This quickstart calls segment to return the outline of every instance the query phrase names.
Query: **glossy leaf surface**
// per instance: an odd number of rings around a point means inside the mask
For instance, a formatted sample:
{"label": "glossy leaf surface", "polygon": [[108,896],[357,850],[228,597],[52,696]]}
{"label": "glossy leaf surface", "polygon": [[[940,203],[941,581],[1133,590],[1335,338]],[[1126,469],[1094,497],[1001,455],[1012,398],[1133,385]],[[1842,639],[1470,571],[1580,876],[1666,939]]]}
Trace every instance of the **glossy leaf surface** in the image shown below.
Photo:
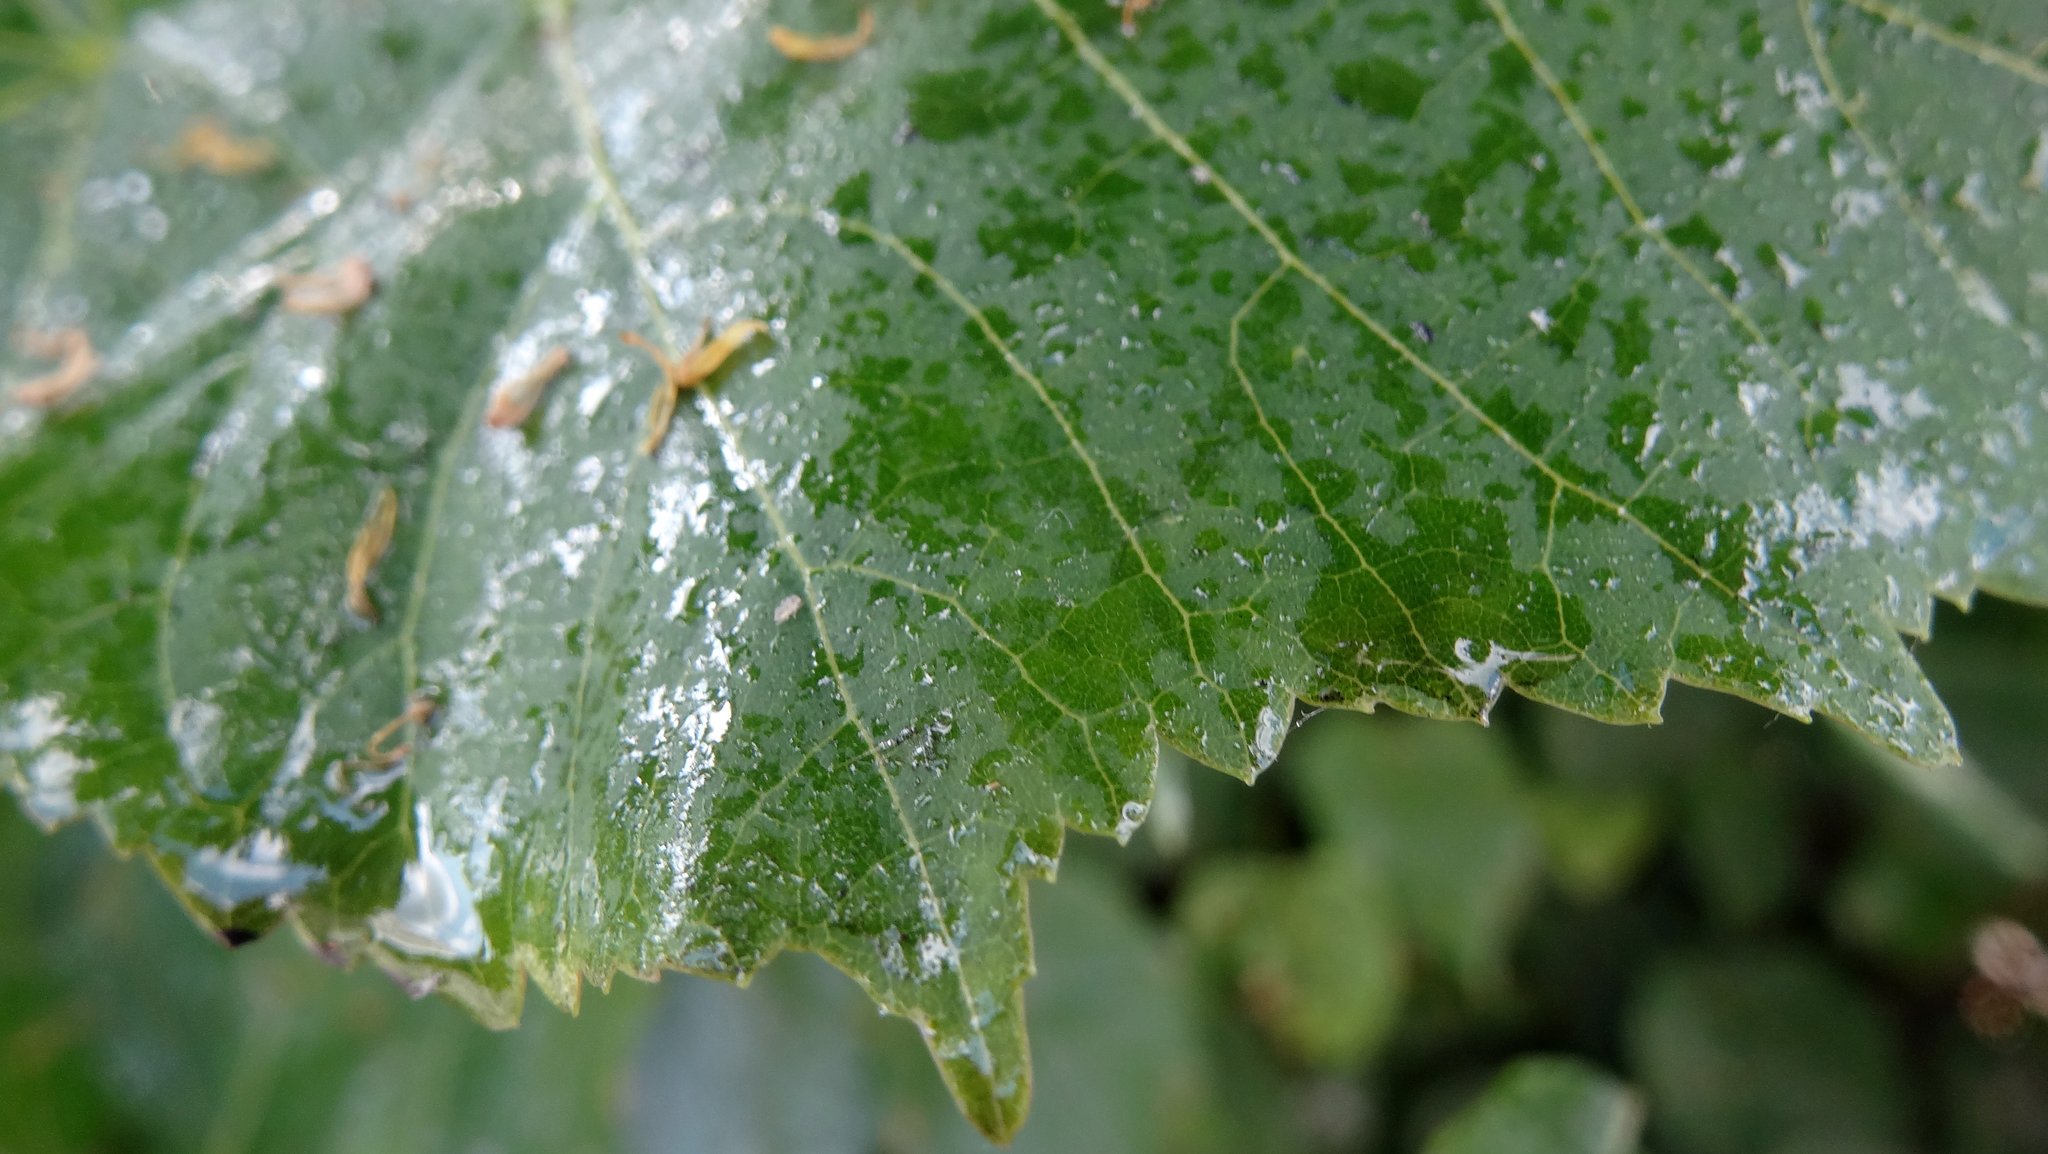
{"label": "glossy leaf surface", "polygon": [[[2031,57],[2048,17],[2032,0],[1569,4],[1173,1],[1122,38],[1113,8],[1037,0],[884,7],[873,43],[841,64],[796,64],[770,47],[768,25],[851,29],[851,4],[627,0],[370,6],[214,0],[142,15],[94,88],[39,104],[0,129],[0,306],[17,328],[83,327],[105,360],[97,380],[57,411],[0,414],[0,769],[40,820],[89,813],[161,865],[203,918],[237,937],[280,921],[511,1021],[527,976],[570,1005],[586,981],[671,967],[744,976],[782,947],[821,952],[922,1027],[957,1094],[985,1131],[1008,1134],[1026,1109],[1024,884],[1050,867],[1065,828],[1126,833],[1144,817],[1160,741],[1246,776],[1273,759],[1296,700],[1480,718],[1504,688],[1615,722],[1654,719],[1668,676],[1846,722],[1913,758],[1951,758],[1953,730],[1899,635],[1926,627],[1929,594],[2046,597],[2041,333],[2048,250],[2048,79]],[[630,329],[674,357],[699,328],[753,317],[771,327],[694,394],[653,456],[636,453],[657,365],[618,339]],[[274,280],[358,256],[376,269],[377,294],[345,317],[281,312]],[[388,485],[400,504],[394,546],[367,577],[377,623],[348,612],[345,570],[360,524]],[[523,428],[483,428],[490,393],[562,346],[570,363]],[[202,117],[276,148],[273,166],[222,176],[176,146]],[[372,738],[425,692],[440,711],[377,751]]]}

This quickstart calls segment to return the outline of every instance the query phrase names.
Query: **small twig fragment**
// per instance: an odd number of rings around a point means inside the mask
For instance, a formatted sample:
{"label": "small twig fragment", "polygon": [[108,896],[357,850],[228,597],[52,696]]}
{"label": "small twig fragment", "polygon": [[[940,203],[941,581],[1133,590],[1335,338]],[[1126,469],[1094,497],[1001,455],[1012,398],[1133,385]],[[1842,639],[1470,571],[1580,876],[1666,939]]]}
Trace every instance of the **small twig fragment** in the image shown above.
{"label": "small twig fragment", "polygon": [[1122,34],[1128,37],[1136,35],[1138,31],[1137,20],[1138,16],[1149,10],[1156,4],[1157,0],[1122,0],[1121,9],[1122,20],[1121,25]]}
{"label": "small twig fragment", "polygon": [[173,164],[182,169],[200,169],[222,177],[246,177],[266,172],[278,163],[278,151],[273,143],[259,138],[247,138],[234,135],[219,119],[201,115],[189,121],[170,150],[169,157]]}
{"label": "small twig fragment", "polygon": [[373,734],[365,747],[364,760],[370,766],[377,769],[388,768],[409,755],[411,751],[410,743],[386,750],[387,743],[402,730],[410,726],[424,726],[432,720],[439,708],[438,701],[429,693],[420,693],[411,698],[404,711]]}
{"label": "small twig fragment", "polygon": [[386,486],[379,490],[369,514],[359,529],[347,556],[346,567],[346,603],[349,611],[359,618],[372,624],[380,623],[381,615],[369,592],[368,585],[370,578],[388,551],[394,535],[398,513],[398,501],[394,489]]}
{"label": "small twig fragment", "polygon": [[361,307],[373,293],[376,284],[374,270],[367,260],[358,256],[352,256],[312,273],[280,275],[276,281],[283,293],[282,307],[287,312],[310,315],[344,315]]}
{"label": "small twig fragment", "polygon": [[770,28],[768,35],[770,42],[777,51],[790,60],[805,63],[826,63],[842,61],[858,53],[871,41],[875,28],[875,18],[872,8],[863,8],[859,16],[856,30],[848,34],[832,36],[812,36],[778,24]]}
{"label": "small twig fragment", "polygon": [[522,425],[529,418],[550,385],[568,365],[571,359],[567,348],[557,346],[549,350],[526,374],[502,382],[495,388],[484,419],[487,426],[500,429],[512,428]]}
{"label": "small twig fragment", "polygon": [[36,408],[49,408],[63,403],[91,380],[100,367],[100,359],[84,329],[74,327],[50,331],[24,331],[16,335],[16,345],[29,356],[59,361],[52,371],[19,383],[7,394],[14,403]]}
{"label": "small twig fragment", "polygon": [[712,339],[708,320],[692,348],[680,357],[672,358],[651,342],[633,332],[621,333],[620,341],[648,353],[661,368],[665,378],[662,386],[658,387],[649,409],[646,437],[639,448],[643,455],[653,455],[666,437],[681,393],[701,384],[719,370],[732,355],[755,337],[769,332],[763,321],[747,318],[730,324]]}

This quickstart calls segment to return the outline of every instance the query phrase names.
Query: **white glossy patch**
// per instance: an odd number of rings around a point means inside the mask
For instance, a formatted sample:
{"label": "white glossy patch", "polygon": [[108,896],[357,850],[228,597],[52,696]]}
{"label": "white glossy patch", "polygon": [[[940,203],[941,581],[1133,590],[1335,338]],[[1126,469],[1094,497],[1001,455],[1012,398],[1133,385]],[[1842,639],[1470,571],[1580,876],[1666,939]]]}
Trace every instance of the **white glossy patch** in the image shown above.
{"label": "white glossy patch", "polygon": [[323,874],[319,868],[291,861],[290,845],[283,835],[271,830],[259,830],[224,850],[207,846],[188,857],[184,864],[184,888],[224,912],[251,900],[281,898],[297,892]]}
{"label": "white glossy patch", "polygon": [[1127,844],[1149,814],[1149,806],[1144,802],[1132,801],[1123,805],[1114,833],[1119,844]]}
{"label": "white glossy patch", "polygon": [[1480,719],[1485,719],[1505,686],[1503,670],[1507,664],[1519,662],[1553,662],[1569,660],[1567,656],[1528,651],[1512,650],[1488,641],[1484,658],[1475,658],[1472,653],[1475,642],[1461,637],[1454,643],[1453,653],[1461,664],[1454,668],[1447,667],[1445,671],[1454,681],[1479,690],[1486,698]]}
{"label": "white glossy patch", "polygon": [[22,805],[31,818],[47,828],[74,817],[78,809],[75,788],[78,778],[93,768],[93,764],[55,742],[76,732],[76,728],[62,713],[61,702],[54,696],[42,695],[17,703],[6,725],[0,728],[0,755],[12,755],[20,765],[20,778],[13,783]]}
{"label": "white glossy patch", "polygon": [[486,954],[487,941],[469,882],[460,860],[436,847],[428,808],[423,801],[416,809],[418,857],[404,867],[400,899],[393,908],[373,915],[369,923],[378,940],[405,954],[449,960],[475,959]]}

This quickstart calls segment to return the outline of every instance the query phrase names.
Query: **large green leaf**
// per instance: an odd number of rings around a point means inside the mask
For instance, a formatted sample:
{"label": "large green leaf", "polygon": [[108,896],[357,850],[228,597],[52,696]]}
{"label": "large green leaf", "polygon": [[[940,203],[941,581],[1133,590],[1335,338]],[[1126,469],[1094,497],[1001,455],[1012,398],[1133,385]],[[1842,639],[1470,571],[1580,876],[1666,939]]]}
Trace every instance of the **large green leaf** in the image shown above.
{"label": "large green leaf", "polygon": [[[1613,721],[1652,720],[1669,677],[1844,721],[1912,758],[1950,758],[1952,729],[1900,636],[1926,628],[1929,593],[2048,597],[2039,423],[2048,209],[2041,184],[2048,10],[2030,0],[1547,3],[1171,0],[1122,38],[1110,7],[1017,0],[885,8],[874,44],[842,65],[797,65],[768,46],[767,24],[850,28],[854,6],[836,1],[603,0],[368,6],[289,0],[206,0],[144,15],[84,95],[43,101],[0,132],[0,308],[19,326],[83,325],[107,359],[99,381],[62,412],[0,414],[0,765],[39,819],[87,812],[160,865],[201,917],[237,938],[280,920],[510,1022],[527,976],[570,1005],[585,981],[670,967],[745,976],[785,946],[821,952],[921,1026],[962,1101],[990,1134],[1013,1130],[1026,1105],[1024,885],[1049,868],[1065,828],[1124,833],[1143,818],[1160,741],[1247,777],[1274,757],[1295,700],[1480,718],[1503,688]],[[654,366],[616,340],[633,328],[675,351],[705,318],[774,324],[647,459],[634,453]],[[344,320],[277,312],[269,275],[357,255],[377,268],[378,296]],[[371,585],[385,622],[370,628],[344,612],[343,561],[373,495],[392,485],[402,508],[396,544]],[[199,115],[279,146],[275,171],[233,179],[168,164],[166,146]],[[480,428],[489,389],[562,344],[574,362],[527,429]],[[355,769],[372,734],[424,689],[443,706],[400,770]]]}

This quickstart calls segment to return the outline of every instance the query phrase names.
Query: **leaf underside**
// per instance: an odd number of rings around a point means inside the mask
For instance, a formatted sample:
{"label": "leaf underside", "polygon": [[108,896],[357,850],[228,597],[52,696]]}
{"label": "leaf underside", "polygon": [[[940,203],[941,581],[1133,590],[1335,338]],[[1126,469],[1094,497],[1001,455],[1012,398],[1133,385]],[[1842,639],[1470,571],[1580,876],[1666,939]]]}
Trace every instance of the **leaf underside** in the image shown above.
{"label": "leaf underside", "polygon": [[[1668,678],[1847,723],[1914,759],[1952,759],[1954,733],[1903,640],[1927,629],[1930,596],[2048,599],[2042,333],[2048,329],[2048,11],[2032,0],[1417,3],[1170,0],[1121,37],[1114,8],[1035,0],[882,7],[873,44],[838,65],[782,59],[766,28],[851,29],[853,4],[472,0],[385,6],[210,0],[139,18],[103,78],[0,126],[0,308],[20,328],[84,327],[105,360],[97,381],[53,413],[0,409],[0,770],[40,821],[91,814],[232,938],[288,920],[315,943],[454,994],[493,1024],[517,1019],[525,977],[572,1007],[583,983],[674,968],[743,978],[783,947],[820,952],[921,1028],[964,1108],[992,1136],[1013,1131],[1027,1105],[1025,882],[1051,872],[1065,828],[1126,834],[1143,818],[1161,740],[1247,778],[1273,759],[1297,701],[1480,719],[1503,689],[1614,722],[1654,721]],[[655,456],[635,452],[660,369],[618,336],[635,330],[671,354],[745,316],[772,327],[692,395]],[[377,269],[376,296],[345,318],[282,312],[270,281],[356,255]],[[278,148],[275,168],[234,177],[174,163],[166,146],[199,116]],[[346,555],[382,487],[399,495],[396,541],[369,581],[380,624],[347,612]],[[523,428],[483,427],[490,392],[563,346],[571,360]],[[364,748],[420,692],[440,703],[390,766]]]}

